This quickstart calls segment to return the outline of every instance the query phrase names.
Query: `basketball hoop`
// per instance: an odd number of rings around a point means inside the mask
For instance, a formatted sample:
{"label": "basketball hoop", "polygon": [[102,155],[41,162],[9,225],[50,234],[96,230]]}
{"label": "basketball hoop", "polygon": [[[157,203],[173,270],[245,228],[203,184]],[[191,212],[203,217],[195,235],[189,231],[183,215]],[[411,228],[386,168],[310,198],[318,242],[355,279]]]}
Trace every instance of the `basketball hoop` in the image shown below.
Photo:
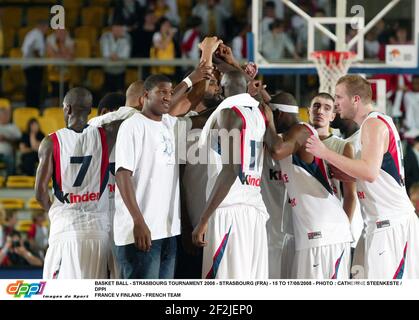
{"label": "basketball hoop", "polygon": [[320,85],[319,92],[325,92],[330,94],[334,97],[336,83],[342,76],[346,75],[350,67],[352,62],[356,59],[356,54],[352,52],[324,51],[315,51],[311,54],[311,58],[314,62],[319,75]]}

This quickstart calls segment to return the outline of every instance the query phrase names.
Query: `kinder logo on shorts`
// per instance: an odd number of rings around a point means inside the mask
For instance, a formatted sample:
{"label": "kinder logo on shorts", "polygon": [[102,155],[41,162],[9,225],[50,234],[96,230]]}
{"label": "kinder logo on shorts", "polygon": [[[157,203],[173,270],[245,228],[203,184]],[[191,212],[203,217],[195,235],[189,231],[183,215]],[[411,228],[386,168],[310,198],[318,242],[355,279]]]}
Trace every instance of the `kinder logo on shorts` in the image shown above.
{"label": "kinder logo on shorts", "polygon": [[77,203],[90,202],[95,201],[99,201],[100,197],[100,193],[93,193],[87,192],[87,193],[80,195],[72,193],[63,193],[62,196],[62,202],[65,203],[72,203],[70,204]]}
{"label": "kinder logo on shorts", "polygon": [[240,179],[242,184],[244,185],[248,185],[258,187],[260,187],[261,179],[260,177],[253,177],[250,175],[246,175],[244,176],[240,175]]}
{"label": "kinder logo on shorts", "polygon": [[42,281],[38,283],[24,283],[24,281],[20,280],[19,280],[14,283],[12,283],[8,285],[6,290],[7,294],[12,295],[16,298],[21,298],[22,296],[25,298],[30,298],[34,295],[42,295],[46,285],[46,281]]}

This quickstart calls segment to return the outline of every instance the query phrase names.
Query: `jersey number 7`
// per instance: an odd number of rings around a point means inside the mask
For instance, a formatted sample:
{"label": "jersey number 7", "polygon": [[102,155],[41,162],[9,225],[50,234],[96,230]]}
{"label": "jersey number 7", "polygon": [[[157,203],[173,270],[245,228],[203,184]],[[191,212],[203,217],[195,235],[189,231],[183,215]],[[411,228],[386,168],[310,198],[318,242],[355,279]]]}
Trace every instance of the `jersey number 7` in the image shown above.
{"label": "jersey number 7", "polygon": [[83,156],[81,157],[70,157],[70,163],[73,164],[81,164],[81,167],[79,172],[73,185],[73,187],[80,187],[83,182],[86,174],[91,162],[92,158],[92,156]]}

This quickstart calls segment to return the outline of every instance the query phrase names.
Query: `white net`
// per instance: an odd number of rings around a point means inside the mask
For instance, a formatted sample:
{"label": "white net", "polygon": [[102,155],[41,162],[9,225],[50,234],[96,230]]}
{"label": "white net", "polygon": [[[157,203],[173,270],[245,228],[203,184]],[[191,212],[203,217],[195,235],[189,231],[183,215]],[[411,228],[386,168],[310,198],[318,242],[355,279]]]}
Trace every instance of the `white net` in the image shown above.
{"label": "white net", "polygon": [[346,75],[352,63],[355,59],[356,55],[350,52],[322,51],[317,51],[312,53],[312,59],[316,66],[318,72],[320,83],[319,92],[325,92],[331,94],[333,97],[335,93],[335,87],[337,82],[342,76]]}

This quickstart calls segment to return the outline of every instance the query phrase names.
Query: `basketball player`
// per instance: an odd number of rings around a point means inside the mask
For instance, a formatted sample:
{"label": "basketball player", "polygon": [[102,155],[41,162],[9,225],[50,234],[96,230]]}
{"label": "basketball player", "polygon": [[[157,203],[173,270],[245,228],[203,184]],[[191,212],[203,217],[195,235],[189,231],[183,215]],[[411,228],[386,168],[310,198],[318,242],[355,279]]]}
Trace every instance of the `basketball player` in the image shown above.
{"label": "basketball player", "polygon": [[[260,179],[262,174],[263,158],[263,145],[265,133],[268,132],[267,138],[268,146],[272,146],[276,135],[272,127],[266,128],[266,120],[259,102],[246,93],[247,89],[246,79],[242,71],[232,71],[225,74],[220,82],[226,98],[208,120],[201,135],[200,144],[208,146],[209,154],[207,194],[207,202],[199,221],[193,233],[193,243],[199,247],[204,247],[203,265],[202,274],[204,278],[245,278],[249,279],[268,278],[268,256],[266,232],[266,223],[268,216],[260,192]],[[236,132],[241,139],[239,143],[230,136],[227,144],[219,141],[222,131],[232,134]],[[234,161],[234,155],[240,154],[238,161]],[[228,161],[222,159],[228,153]]]}
{"label": "basketball player", "polygon": [[[174,278],[176,247],[176,238],[180,233],[180,226],[178,168],[176,157],[177,146],[175,142],[176,135],[175,127],[179,119],[168,114],[181,112],[181,108],[173,111],[172,96],[173,91],[170,79],[161,75],[154,75],[147,78],[144,83],[143,108],[141,112],[124,121],[118,133],[116,148],[116,179],[117,183],[116,198],[115,231],[115,242],[117,246],[117,255],[123,278]],[[202,54],[206,62],[212,56],[221,41],[215,37],[203,39],[202,47]],[[205,70],[212,70],[212,66],[206,67],[201,63],[195,76],[201,81]],[[181,85],[187,88],[194,83],[190,79]]]}
{"label": "basketball player", "polygon": [[[320,93],[313,97],[308,111],[310,124],[313,125],[316,130],[321,141],[330,149],[349,158],[354,158],[354,151],[353,146],[342,139],[330,133],[330,125],[336,115],[334,108],[334,98],[327,93]],[[331,180],[334,193],[343,203],[343,207],[350,221],[352,220],[356,205],[356,187],[354,181],[348,181],[342,182],[342,191],[339,180],[333,178]]]}
{"label": "basketball player", "polygon": [[287,114],[288,109],[281,110],[282,106],[271,104],[273,108],[279,111],[276,117],[277,126],[286,130],[278,144],[274,149],[273,159],[280,160],[282,178],[287,189],[290,204],[292,208],[292,218],[295,237],[295,252],[292,277],[297,278],[328,279],[349,278],[350,256],[350,243],[352,239],[349,224],[349,220],[339,200],[334,193],[329,179],[327,166],[322,159],[314,157],[304,150],[306,141],[311,135],[317,135],[317,131],[310,125],[305,123],[299,123],[295,114]]}
{"label": "basketball player", "polygon": [[408,197],[404,184],[404,171],[400,138],[391,118],[372,110],[372,90],[369,82],[360,76],[356,75],[347,75],[338,80],[336,87],[335,106],[342,119],[352,119],[360,126],[360,142],[361,149],[356,156],[356,160],[350,159],[329,150],[315,137],[310,138],[307,144],[307,150],[318,157],[322,157],[330,163],[348,175],[357,179],[357,190],[367,228],[366,242],[365,271],[368,278],[388,279],[419,278],[419,260],[417,256],[419,241],[419,222],[414,213],[414,209]]}
{"label": "basketball player", "polygon": [[[108,151],[114,144],[114,128],[109,125],[106,129],[87,126],[87,120],[92,104],[92,96],[89,91],[83,88],[72,88],[65,97],[63,105],[66,127],[44,138],[39,149],[39,157],[40,161],[37,172],[35,190],[37,199],[45,211],[49,211],[51,225],[48,250],[45,259],[43,278],[75,279],[108,278],[109,237],[110,225],[108,213],[109,202],[107,185],[108,181],[108,166],[109,158]],[[51,204],[48,191],[48,182],[53,178],[54,200]]]}
{"label": "basketball player", "polygon": [[[279,161],[273,160],[269,153],[265,151],[264,158],[264,162],[261,186],[262,197],[269,214],[269,219],[267,223],[268,251],[269,251],[269,278],[278,279],[292,279],[292,267],[295,251],[295,246],[294,235],[292,225],[292,216],[291,207],[288,202],[288,198],[280,167]],[[273,97],[270,104],[276,109],[273,112],[273,118],[277,120],[281,109],[284,117],[296,118],[298,111],[297,102],[291,94],[285,92],[281,92]],[[280,126],[275,121],[275,128],[277,133],[281,133],[285,128]]]}
{"label": "basketball player", "polygon": [[[351,244],[352,259],[351,274],[351,278],[361,278],[365,277],[364,270],[365,237],[364,222],[361,211],[360,203],[358,198],[356,198],[356,204],[354,213],[351,222],[351,230],[354,240]],[[347,119],[343,120],[337,112],[335,118],[331,123],[331,127],[339,130],[346,142],[350,143],[354,148],[354,155],[360,150],[359,126],[352,120]]]}

